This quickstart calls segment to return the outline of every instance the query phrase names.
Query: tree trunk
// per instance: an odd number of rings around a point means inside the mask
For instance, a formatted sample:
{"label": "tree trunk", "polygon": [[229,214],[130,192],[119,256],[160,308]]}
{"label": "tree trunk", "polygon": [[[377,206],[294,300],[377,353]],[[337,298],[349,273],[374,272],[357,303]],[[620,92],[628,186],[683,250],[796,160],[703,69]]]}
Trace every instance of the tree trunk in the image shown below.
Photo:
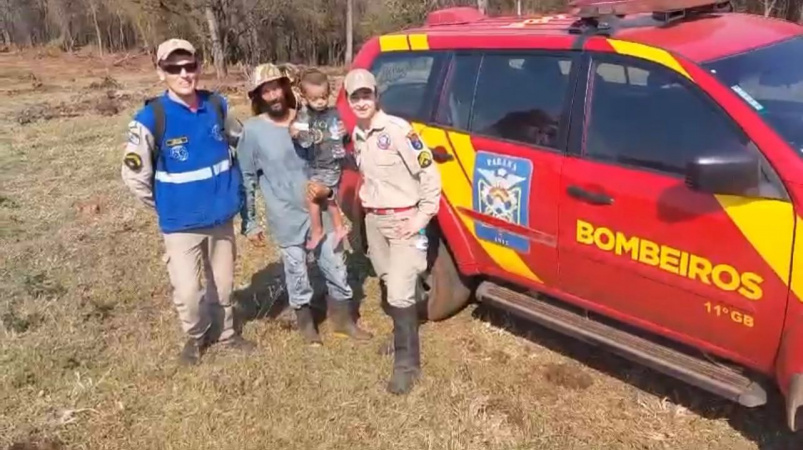
{"label": "tree trunk", "polygon": [[346,0],[347,2],[346,32],[346,41],[345,64],[346,66],[350,66],[352,62],[353,56],[353,0]]}
{"label": "tree trunk", "polygon": [[227,75],[227,69],[224,57],[224,52],[219,33],[218,20],[210,4],[205,7],[205,13],[211,39],[213,57],[217,78],[219,79]]}
{"label": "tree trunk", "polygon": [[102,59],[103,55],[103,44],[102,33],[99,24],[97,14],[97,7],[96,0],[90,0],[89,3],[92,15],[98,43],[99,55]]}

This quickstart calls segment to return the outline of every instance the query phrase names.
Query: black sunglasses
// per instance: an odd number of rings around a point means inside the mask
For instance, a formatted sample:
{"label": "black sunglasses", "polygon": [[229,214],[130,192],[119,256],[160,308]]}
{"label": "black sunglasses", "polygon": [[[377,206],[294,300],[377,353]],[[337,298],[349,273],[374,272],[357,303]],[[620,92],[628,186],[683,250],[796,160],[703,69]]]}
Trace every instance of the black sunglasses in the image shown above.
{"label": "black sunglasses", "polygon": [[198,63],[196,62],[185,64],[181,64],[161,65],[162,70],[169,74],[173,75],[177,75],[181,73],[182,69],[186,70],[187,73],[195,73],[198,69]]}

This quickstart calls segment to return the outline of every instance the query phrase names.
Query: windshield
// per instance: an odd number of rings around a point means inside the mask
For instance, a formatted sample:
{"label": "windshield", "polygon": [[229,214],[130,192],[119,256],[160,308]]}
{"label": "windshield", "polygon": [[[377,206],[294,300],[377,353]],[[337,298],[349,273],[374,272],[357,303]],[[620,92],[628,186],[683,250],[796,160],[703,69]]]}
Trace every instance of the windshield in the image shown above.
{"label": "windshield", "polygon": [[710,62],[703,65],[741,97],[763,117],[799,154],[803,156],[803,37],[796,37],[784,41],[737,55]]}

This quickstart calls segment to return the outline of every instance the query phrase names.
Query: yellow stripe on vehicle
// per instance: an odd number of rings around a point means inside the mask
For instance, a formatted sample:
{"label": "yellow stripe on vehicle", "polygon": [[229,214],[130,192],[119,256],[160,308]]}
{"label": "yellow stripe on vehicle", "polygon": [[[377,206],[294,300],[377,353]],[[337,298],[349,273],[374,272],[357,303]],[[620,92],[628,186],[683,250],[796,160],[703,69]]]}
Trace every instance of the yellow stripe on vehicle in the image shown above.
{"label": "yellow stripe on vehicle", "polygon": [[[477,238],[474,221],[461,212],[459,208],[473,209],[472,194],[472,181],[475,157],[475,152],[468,134],[450,132],[448,140],[445,130],[425,126],[418,123],[413,123],[413,127],[431,149],[442,145],[451,155],[459,158],[460,162],[456,159],[439,164],[439,169],[441,174],[443,192],[449,204],[455,208],[456,213],[471,235],[481,246],[498,267],[522,277],[542,284],[541,278],[534,274],[515,251],[492,242],[485,241]],[[461,161],[466,174],[461,170]]]}
{"label": "yellow stripe on vehicle", "polygon": [[638,43],[631,42],[612,39],[608,39],[607,41],[617,53],[648,60],[665,66],[677,72],[691,80],[692,78],[676,59],[674,56],[665,50]]}
{"label": "yellow stripe on vehicle", "polygon": [[[756,199],[739,196],[714,195],[725,212],[764,261],[801,302],[803,302],[803,229],[800,217],[796,216],[793,206],[790,202],[766,199]],[[611,46],[618,53],[645,59],[665,66],[689,79],[693,80],[673,55],[664,50],[637,43],[608,39]],[[767,231],[766,224],[773,224],[773,230]]]}
{"label": "yellow stripe on vehicle", "polygon": [[[791,203],[779,200],[755,199],[738,196],[714,195],[725,212],[766,263],[788,288],[790,284],[790,267],[792,254],[793,238],[795,231],[795,212]],[[803,286],[795,287],[793,282],[791,288],[799,299],[801,292],[796,291]],[[803,244],[797,244],[802,248]]]}
{"label": "yellow stripe on vehicle", "polygon": [[792,291],[799,301],[803,302],[803,220],[800,216],[796,216],[796,228],[795,233],[793,258],[790,285]]}
{"label": "yellow stripe on vehicle", "polygon": [[387,35],[380,37],[380,49],[382,52],[403,51],[409,50],[409,43],[406,35]]}
{"label": "yellow stripe on vehicle", "polygon": [[410,34],[409,36],[410,50],[429,50],[428,38],[426,34]]}

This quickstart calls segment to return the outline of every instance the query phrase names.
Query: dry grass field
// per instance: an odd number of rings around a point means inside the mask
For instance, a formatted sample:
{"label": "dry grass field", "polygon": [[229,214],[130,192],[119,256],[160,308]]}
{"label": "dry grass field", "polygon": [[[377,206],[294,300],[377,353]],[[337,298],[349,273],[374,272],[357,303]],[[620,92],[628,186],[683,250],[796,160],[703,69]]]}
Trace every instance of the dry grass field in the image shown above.
{"label": "dry grass field", "polygon": [[[325,347],[307,348],[286,323],[265,312],[281,294],[281,270],[274,247],[252,248],[240,236],[236,281],[246,337],[257,342],[260,350],[248,358],[213,349],[198,367],[182,368],[174,361],[183,339],[170,299],[167,276],[161,260],[163,248],[153,216],[130,196],[120,181],[119,168],[127,121],[144,97],[160,90],[147,58],[121,59],[119,55],[100,60],[86,55],[53,55],[32,53],[0,53],[0,345],[0,449],[28,450],[85,449],[609,449],[802,449],[803,439],[790,437],[783,426],[782,403],[775,396],[765,408],[747,410],[573,340],[513,320],[496,311],[473,305],[451,320],[422,327],[424,379],[411,396],[391,397],[383,390],[392,360],[375,352],[380,339],[366,345],[335,339],[322,324]],[[378,285],[363,257],[349,256],[352,283],[362,302],[363,324],[380,336],[390,331],[390,322],[378,308]],[[240,80],[234,76],[225,83],[238,116],[247,115]]]}

